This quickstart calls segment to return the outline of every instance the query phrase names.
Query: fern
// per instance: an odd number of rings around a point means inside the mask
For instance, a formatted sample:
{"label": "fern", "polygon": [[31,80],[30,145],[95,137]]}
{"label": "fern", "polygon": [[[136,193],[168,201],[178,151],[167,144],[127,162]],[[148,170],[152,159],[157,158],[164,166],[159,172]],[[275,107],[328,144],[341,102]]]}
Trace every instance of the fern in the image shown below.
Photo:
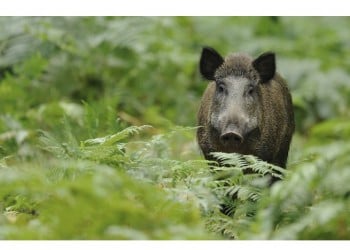
{"label": "fern", "polygon": [[87,139],[89,140],[84,141],[82,146],[89,146],[97,144],[101,146],[105,146],[108,147],[132,135],[137,134],[143,130],[147,129],[152,127],[148,125],[144,125],[142,126],[132,126],[125,129],[115,134],[106,136],[101,138]]}
{"label": "fern", "polygon": [[[7,239],[156,239],[206,239],[214,237],[203,230],[198,211],[192,206],[171,200],[155,187],[142,181],[135,180],[118,170],[91,162],[81,161],[59,161],[51,162],[51,167],[41,167],[37,169],[18,167],[18,172],[11,169],[1,170],[0,180],[2,187],[0,191],[1,202],[0,239]],[[52,175],[52,171],[66,173],[69,165],[70,172],[65,178],[57,178]],[[82,166],[91,170],[87,171],[83,170]],[[84,228],[80,225],[89,225]],[[56,181],[51,181],[53,177]]]}
{"label": "fern", "polygon": [[[346,182],[349,180],[350,172],[346,166],[349,161],[349,145],[339,143],[310,148],[306,154],[306,160],[293,165],[293,169],[287,172],[284,180],[273,185],[266,195],[262,196],[259,202],[259,208],[254,220],[245,231],[242,238],[267,239],[349,239],[349,229],[343,225],[349,223],[349,211],[345,208],[349,203],[349,199],[348,195],[350,189]],[[308,154],[317,155],[311,159]]]}
{"label": "fern", "polygon": [[[42,149],[50,152],[54,154],[58,157],[66,158],[73,157],[76,155],[68,149],[71,147],[67,147],[67,143],[61,142],[59,140],[49,133],[45,131],[40,130],[39,132],[40,136],[40,140],[42,144]],[[74,152],[77,152],[77,148],[75,148]]]}
{"label": "fern", "polygon": [[256,157],[252,155],[243,155],[235,153],[223,153],[219,152],[221,153],[212,153],[213,156],[219,161],[221,165],[225,165],[242,169],[243,171],[248,170],[258,173],[262,175],[270,174],[275,177],[282,179],[283,175],[286,171],[286,170],[282,168],[277,166],[263,161]]}
{"label": "fern", "polygon": [[[211,216],[207,219],[208,228],[231,238],[239,239],[242,230],[246,230],[253,219],[258,209],[259,201],[267,191],[268,183],[267,173],[281,178],[285,171],[278,167],[260,160],[256,157],[248,155],[243,155],[235,153],[230,154],[226,153],[213,153],[213,155],[223,167],[211,167],[214,178],[210,184],[211,190],[215,193],[218,198],[220,206],[219,211],[227,216],[220,215],[218,218]],[[252,173],[244,174],[248,169]],[[220,226],[216,225],[218,223],[222,224]]]}
{"label": "fern", "polygon": [[43,146],[42,148],[54,154],[58,157],[61,157],[67,159],[71,158],[74,159],[81,159],[90,160],[120,167],[127,163],[131,163],[131,159],[125,154],[125,145],[121,141],[134,134],[136,134],[145,129],[149,128],[151,127],[146,125],[138,127],[134,126],[129,127],[117,133],[103,137],[90,139],[83,141],[78,145],[77,139],[73,134],[69,121],[65,118],[63,121],[64,129],[63,131],[65,142],[59,142],[59,140],[49,133],[44,131],[40,131],[41,135],[40,140]]}

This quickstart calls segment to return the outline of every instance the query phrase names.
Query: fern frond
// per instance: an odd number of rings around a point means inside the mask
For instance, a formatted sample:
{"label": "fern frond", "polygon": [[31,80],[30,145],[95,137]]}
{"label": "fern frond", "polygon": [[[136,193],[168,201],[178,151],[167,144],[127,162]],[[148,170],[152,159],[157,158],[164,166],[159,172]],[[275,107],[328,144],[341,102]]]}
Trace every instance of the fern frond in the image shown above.
{"label": "fern frond", "polygon": [[123,166],[132,162],[131,158],[125,154],[125,144],[120,142],[122,140],[130,136],[138,133],[151,126],[135,126],[129,127],[115,134],[99,138],[95,138],[86,140],[77,145],[77,140],[73,134],[67,120],[65,120],[64,134],[67,142],[60,142],[59,140],[49,133],[44,131],[40,131],[41,135],[40,140],[43,145],[45,150],[49,151],[59,157],[89,160],[114,166]]}
{"label": "fern frond", "polygon": [[236,166],[239,167],[243,167],[247,166],[247,162],[244,158],[243,155],[236,153],[228,153],[218,152],[214,152],[210,154],[221,163],[220,164],[224,166],[227,165],[234,167]]}
{"label": "fern frond", "polygon": [[89,146],[97,144],[103,146],[110,146],[132,135],[137,134],[146,129],[147,129],[152,127],[148,125],[145,125],[141,126],[132,126],[128,127],[121,131],[115,134],[106,136],[105,137],[90,139],[84,141],[83,144]]}
{"label": "fern frond", "polygon": [[39,141],[41,142],[42,146],[41,148],[46,151],[53,153],[55,155],[60,158],[64,158],[75,157],[75,153],[77,153],[77,149],[71,150],[72,146],[67,143],[63,142],[61,142],[50,133],[47,132],[42,130],[38,130],[39,136]]}
{"label": "fern frond", "polygon": [[258,173],[262,175],[270,174],[275,177],[282,179],[287,170],[275,165],[266,162],[253,155],[244,155],[236,153],[229,153],[215,152],[210,154],[219,161],[222,166],[227,166],[235,168],[239,168],[243,170],[246,170]]}

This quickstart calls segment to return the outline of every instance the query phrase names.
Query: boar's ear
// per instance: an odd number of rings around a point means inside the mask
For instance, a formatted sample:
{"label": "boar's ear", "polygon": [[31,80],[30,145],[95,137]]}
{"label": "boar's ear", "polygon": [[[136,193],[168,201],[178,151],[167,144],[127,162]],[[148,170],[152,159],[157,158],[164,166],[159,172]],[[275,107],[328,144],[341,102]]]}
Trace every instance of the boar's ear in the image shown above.
{"label": "boar's ear", "polygon": [[266,52],[258,57],[258,58],[254,60],[252,64],[253,66],[258,72],[260,76],[262,83],[268,82],[270,80],[274,77],[276,69],[275,60],[275,54],[271,52]]}
{"label": "boar's ear", "polygon": [[201,56],[200,61],[200,72],[205,79],[210,80],[214,80],[214,78],[215,72],[220,65],[224,62],[224,60],[219,53],[212,48],[208,47],[203,47]]}

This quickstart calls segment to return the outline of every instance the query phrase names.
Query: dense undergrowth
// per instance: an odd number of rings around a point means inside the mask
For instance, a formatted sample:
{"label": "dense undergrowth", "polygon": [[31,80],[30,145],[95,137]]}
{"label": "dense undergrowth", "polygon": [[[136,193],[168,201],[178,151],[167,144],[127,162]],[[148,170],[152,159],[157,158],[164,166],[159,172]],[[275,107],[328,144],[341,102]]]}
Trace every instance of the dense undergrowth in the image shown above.
{"label": "dense undergrowth", "polygon": [[[0,176],[0,239],[349,239],[350,231],[350,144],[349,99],[350,89],[350,61],[346,53],[349,49],[349,18],[293,17],[146,17],[103,17],[71,18],[55,17],[39,18],[1,17],[0,22]],[[203,160],[195,141],[195,120],[200,97],[206,85],[197,72],[197,62],[202,45],[211,45],[224,54],[234,51],[243,51],[253,55],[269,50],[276,51],[278,70],[287,80],[292,93],[297,126],[291,147],[287,170],[281,169],[251,156],[216,153],[217,158],[230,167],[221,167]],[[269,175],[283,178],[269,188]],[[255,174],[243,175],[244,168],[252,168]]]}

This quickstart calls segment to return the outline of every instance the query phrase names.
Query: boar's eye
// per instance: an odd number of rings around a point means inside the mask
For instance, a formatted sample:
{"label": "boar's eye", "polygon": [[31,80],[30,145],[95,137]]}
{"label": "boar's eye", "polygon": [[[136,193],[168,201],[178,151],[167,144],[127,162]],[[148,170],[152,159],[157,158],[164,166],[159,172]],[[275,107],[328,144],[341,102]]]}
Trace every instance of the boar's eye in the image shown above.
{"label": "boar's eye", "polygon": [[216,84],[216,88],[219,94],[220,93],[224,93],[226,89],[226,87],[224,83],[220,81],[217,81]]}
{"label": "boar's eye", "polygon": [[253,95],[255,92],[255,86],[251,85],[248,87],[247,93],[249,96]]}

